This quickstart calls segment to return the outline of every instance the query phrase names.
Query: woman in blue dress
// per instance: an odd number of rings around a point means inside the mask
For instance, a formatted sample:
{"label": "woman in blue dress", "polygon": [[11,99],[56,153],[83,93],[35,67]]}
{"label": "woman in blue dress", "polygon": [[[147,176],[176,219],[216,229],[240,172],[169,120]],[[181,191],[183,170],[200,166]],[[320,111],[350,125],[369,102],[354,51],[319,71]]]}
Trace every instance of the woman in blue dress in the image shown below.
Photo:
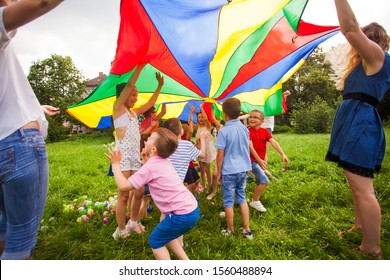
{"label": "woman in blue dress", "polygon": [[335,0],[335,4],[341,31],[351,46],[348,56],[348,64],[340,81],[343,87],[343,99],[336,113],[332,129],[330,144],[326,159],[336,162],[342,167],[353,194],[355,220],[354,225],[349,231],[362,230],[362,243],[356,250],[376,258],[383,258],[380,243],[381,217],[381,210],[375,195],[373,184],[374,172],[379,172],[385,153],[385,137],[382,125],[376,106],[390,87],[390,56],[387,52],[389,48],[389,38],[383,27],[376,23],[371,23],[361,29],[347,0]]}

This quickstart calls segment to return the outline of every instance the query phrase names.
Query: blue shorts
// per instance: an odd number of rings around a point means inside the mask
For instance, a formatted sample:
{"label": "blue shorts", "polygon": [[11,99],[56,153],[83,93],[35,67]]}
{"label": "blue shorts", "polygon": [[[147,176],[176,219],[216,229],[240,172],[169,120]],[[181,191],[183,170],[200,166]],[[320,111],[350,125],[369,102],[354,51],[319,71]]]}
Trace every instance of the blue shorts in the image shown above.
{"label": "blue shorts", "polygon": [[37,240],[38,230],[45,206],[48,188],[48,160],[44,141],[39,131],[35,129],[20,129],[15,132],[4,139],[0,140],[0,181],[1,185],[0,196],[0,241],[5,241],[5,247],[1,259],[26,259],[32,256]]}
{"label": "blue shorts", "polygon": [[226,175],[222,175],[222,196],[225,209],[226,208],[231,208],[234,204],[234,200],[236,200],[236,204],[246,204],[246,196],[245,192],[246,184],[247,172],[238,173]]}
{"label": "blue shorts", "polygon": [[269,183],[269,179],[268,178],[265,174],[263,169],[261,167],[257,162],[251,162],[252,168],[252,172],[255,176],[256,180],[256,184],[258,185],[263,184],[267,184]]}
{"label": "blue shorts", "polygon": [[197,223],[200,213],[199,206],[195,210],[190,213],[182,215],[176,215],[172,213],[165,215],[165,218],[154,228],[149,237],[149,242],[152,249],[158,249],[164,246],[171,241],[181,236],[191,230]]}

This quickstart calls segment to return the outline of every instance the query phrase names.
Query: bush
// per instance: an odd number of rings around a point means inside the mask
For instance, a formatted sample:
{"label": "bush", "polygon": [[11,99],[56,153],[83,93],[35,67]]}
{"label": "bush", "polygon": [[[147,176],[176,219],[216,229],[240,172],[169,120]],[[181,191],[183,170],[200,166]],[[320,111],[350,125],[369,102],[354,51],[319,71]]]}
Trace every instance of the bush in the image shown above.
{"label": "bush", "polygon": [[324,100],[317,96],[312,104],[307,104],[303,102],[298,103],[296,109],[292,112],[291,117],[292,122],[294,126],[294,131],[299,134],[325,133],[329,133],[333,121],[335,110],[327,104]]}
{"label": "bush", "polygon": [[59,124],[49,117],[47,117],[47,119],[49,123],[48,131],[48,135],[46,141],[46,142],[50,143],[57,142],[61,141],[65,139],[67,134],[69,134],[69,132],[63,125]]}
{"label": "bush", "polygon": [[273,133],[290,133],[292,132],[292,128],[286,125],[281,125],[283,126],[275,126],[274,129]]}

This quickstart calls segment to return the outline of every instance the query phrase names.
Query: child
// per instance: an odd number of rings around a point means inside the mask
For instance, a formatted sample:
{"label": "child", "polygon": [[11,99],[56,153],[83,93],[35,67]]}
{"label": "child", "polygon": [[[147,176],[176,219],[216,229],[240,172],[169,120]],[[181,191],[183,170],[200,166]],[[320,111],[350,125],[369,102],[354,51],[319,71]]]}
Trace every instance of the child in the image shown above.
{"label": "child", "polygon": [[241,103],[239,99],[235,98],[228,98],[223,102],[222,107],[223,113],[226,123],[220,130],[217,137],[215,146],[217,149],[217,156],[216,160],[217,168],[217,176],[222,180],[222,194],[226,217],[227,229],[220,232],[225,236],[234,235],[234,209],[233,211],[234,200],[236,197],[236,203],[239,204],[242,218],[243,228],[242,232],[245,237],[251,240],[253,236],[249,226],[249,211],[245,193],[247,172],[251,169],[249,153],[249,133],[246,127],[237,119],[240,115]]}
{"label": "child", "polygon": [[182,181],[177,174],[171,162],[168,157],[174,153],[178,145],[178,136],[165,128],[157,128],[148,139],[141,153],[144,164],[138,171],[127,179],[122,173],[120,168],[121,152],[116,150],[109,149],[109,154],[104,155],[110,159],[118,189],[123,192],[142,188],[145,184],[149,185],[150,192],[154,202],[159,209],[166,217],[154,228],[149,237],[149,242],[152,248],[153,253],[156,259],[170,259],[170,255],[166,245],[180,259],[189,260],[178,238],[187,232],[196,225],[199,217],[199,210],[197,202],[195,198],[192,194],[184,185]]}
{"label": "child", "polygon": [[[216,196],[218,183],[218,179],[216,175],[216,164],[214,164],[214,168],[213,172],[212,181],[211,187],[209,191],[209,195],[207,197],[208,201],[212,199]],[[215,137],[214,134],[217,134],[218,132],[223,126],[220,121],[216,119],[215,114],[213,108],[211,111],[212,120],[214,125],[213,131],[213,137]],[[202,112],[204,116],[206,116],[206,112],[204,111],[203,104],[200,104],[201,112]]]}
{"label": "child", "polygon": [[[158,81],[158,86],[155,92],[147,102],[134,110],[133,108],[137,100],[138,94],[135,84],[145,64],[140,64],[136,69],[130,78],[127,83],[122,83],[117,85],[117,98],[113,106],[113,119],[115,131],[117,138],[116,145],[121,151],[123,155],[120,166],[123,175],[127,178],[138,170],[141,166],[140,157],[140,136],[138,116],[153,106],[157,99],[164,82],[164,80],[160,73],[156,73],[156,78]],[[134,231],[138,233],[142,233],[143,229],[137,222],[141,201],[144,194],[144,190],[135,190],[131,196],[129,192],[118,192],[118,201],[116,207],[116,218],[118,225],[117,229],[113,234],[114,239],[129,237],[129,232]],[[126,225],[126,209],[128,200],[132,204],[129,206],[131,218]]]}
{"label": "child", "polygon": [[[184,183],[193,193],[195,189],[198,193],[203,191],[203,186],[199,185],[200,179],[197,169],[196,171],[196,164],[195,160],[191,160],[193,161],[190,161],[186,175],[184,179]],[[184,132],[181,138],[181,140],[187,140],[191,142],[191,138],[193,134],[193,115],[195,111],[195,106],[191,104],[190,107],[190,114],[188,120],[188,125],[186,124],[182,124],[182,127]]]}
{"label": "child", "polygon": [[[212,134],[211,135],[211,130],[212,126],[208,120],[207,115],[200,111],[197,116],[198,118],[198,127],[196,135],[196,144],[199,149],[200,142],[199,141],[201,133],[205,135],[206,149],[206,153],[205,157],[199,159],[200,170],[201,174],[201,178],[203,186],[211,189],[212,180],[211,169],[211,162],[215,159],[216,155],[216,151],[214,147],[214,138]],[[207,177],[207,185],[206,182],[206,175]]]}
{"label": "child", "polygon": [[144,113],[143,114],[144,118],[141,123],[140,126],[140,133],[142,134],[151,133],[155,131],[158,127],[159,125],[159,121],[166,113],[166,104],[162,104],[162,108],[160,113],[156,116],[156,110],[153,106]]}
{"label": "child", "polygon": [[[169,158],[171,161],[181,180],[184,182],[185,177],[188,170],[189,163],[197,158],[203,158],[205,155],[205,134],[200,135],[200,143],[201,149],[199,150],[194,146],[192,142],[185,140],[181,140],[181,135],[182,137],[184,131],[181,124],[180,120],[176,118],[170,118],[164,122],[164,127],[168,129],[176,135],[178,139],[178,147],[176,150]],[[191,189],[189,190],[192,192],[195,190]]]}
{"label": "child", "polygon": [[264,112],[257,110],[252,110],[250,113],[248,122],[250,127],[248,128],[250,135],[251,146],[250,149],[250,156],[252,167],[252,172],[255,176],[257,185],[254,191],[253,200],[248,204],[252,207],[261,212],[266,212],[266,209],[259,200],[264,191],[269,181],[264,171],[266,167],[265,156],[266,158],[267,144],[268,142],[272,145],[277,152],[282,156],[282,160],[284,164],[288,165],[288,159],[285,155],[282,149],[276,140],[273,139],[271,133],[266,129],[261,127],[264,122]]}

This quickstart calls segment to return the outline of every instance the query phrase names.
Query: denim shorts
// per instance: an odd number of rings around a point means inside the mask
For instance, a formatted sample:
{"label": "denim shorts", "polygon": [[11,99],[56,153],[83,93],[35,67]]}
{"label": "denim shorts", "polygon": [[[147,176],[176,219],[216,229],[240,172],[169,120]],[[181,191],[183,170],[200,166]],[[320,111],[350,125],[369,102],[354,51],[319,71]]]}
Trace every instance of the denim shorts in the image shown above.
{"label": "denim shorts", "polygon": [[246,196],[245,192],[246,184],[247,172],[238,173],[226,175],[222,175],[222,195],[224,206],[225,208],[229,208],[233,207],[234,203],[234,199],[236,199],[236,204],[242,204],[246,203]]}
{"label": "denim shorts", "polygon": [[149,242],[152,249],[158,249],[164,246],[171,241],[181,236],[191,230],[197,223],[199,218],[200,213],[199,206],[195,210],[187,214],[182,215],[170,214],[166,214],[164,219],[154,228],[149,237]]}
{"label": "denim shorts", "polygon": [[5,241],[5,247],[1,259],[26,259],[32,256],[37,240],[38,230],[45,206],[48,188],[48,160],[44,141],[39,131],[35,129],[20,129],[0,141],[0,181],[1,185],[0,196],[0,241]]}
{"label": "denim shorts", "polygon": [[265,174],[264,171],[258,163],[259,162],[251,162],[252,168],[252,172],[255,176],[256,180],[256,185],[264,184],[268,184],[269,183],[269,179],[268,178]]}

